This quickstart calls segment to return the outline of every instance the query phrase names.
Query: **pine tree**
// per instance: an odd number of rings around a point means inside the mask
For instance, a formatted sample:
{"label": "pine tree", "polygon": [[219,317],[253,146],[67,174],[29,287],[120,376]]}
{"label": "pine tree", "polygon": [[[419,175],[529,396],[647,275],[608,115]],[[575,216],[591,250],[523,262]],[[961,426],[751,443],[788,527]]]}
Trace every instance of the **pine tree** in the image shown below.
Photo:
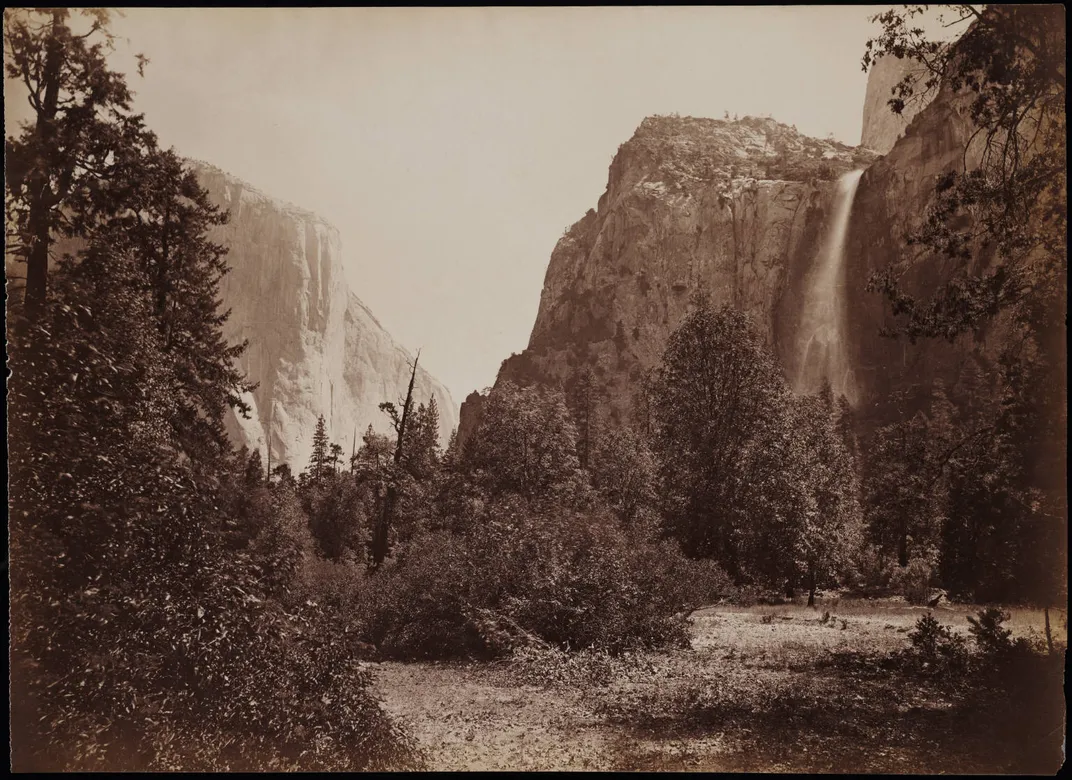
{"label": "pine tree", "polygon": [[330,454],[329,461],[331,465],[332,474],[337,475],[339,466],[342,462],[343,452],[341,445],[333,442],[330,446]]}
{"label": "pine tree", "polygon": [[439,443],[439,411],[434,396],[427,404],[418,404],[412,423],[407,431],[407,441],[405,446],[404,461],[408,472],[415,480],[422,481],[430,479],[438,467],[440,458]]}
{"label": "pine tree", "polygon": [[175,434],[191,457],[219,456],[230,447],[223,423],[224,414],[233,407],[246,417],[251,409],[241,396],[254,389],[235,366],[247,344],[228,346],[221,332],[230,312],[220,312],[219,287],[228,270],[225,248],[207,239],[208,231],[226,222],[228,217],[208,201],[208,193],[200,186],[195,175],[173,151],[161,151],[149,142],[141,151],[136,164],[111,181],[107,196],[128,208],[95,227],[89,234],[91,242],[125,250],[139,259],[164,353],[175,366],[176,394],[181,409],[175,420]]}
{"label": "pine tree", "polygon": [[249,455],[246,461],[244,481],[247,486],[256,486],[262,484],[264,477],[264,466],[259,449],[254,449]]}
{"label": "pine tree", "polygon": [[319,486],[324,475],[329,458],[329,442],[326,430],[326,425],[324,417],[319,415],[313,437],[312,453],[308,470],[310,483]]}
{"label": "pine tree", "polygon": [[[99,187],[109,181],[126,159],[125,150],[145,137],[141,116],[130,115],[130,94],[123,75],[110,69],[105,56],[112,45],[108,12],[103,9],[80,9],[76,11],[92,22],[89,32],[77,36],[70,27],[72,8],[44,8],[36,9],[4,9],[5,77],[26,87],[34,119],[16,136],[6,137],[5,158],[9,250],[27,264],[25,295],[25,315],[36,322],[47,299],[50,249],[57,233],[74,234],[109,205],[98,197]],[[148,60],[138,54],[139,71]]]}

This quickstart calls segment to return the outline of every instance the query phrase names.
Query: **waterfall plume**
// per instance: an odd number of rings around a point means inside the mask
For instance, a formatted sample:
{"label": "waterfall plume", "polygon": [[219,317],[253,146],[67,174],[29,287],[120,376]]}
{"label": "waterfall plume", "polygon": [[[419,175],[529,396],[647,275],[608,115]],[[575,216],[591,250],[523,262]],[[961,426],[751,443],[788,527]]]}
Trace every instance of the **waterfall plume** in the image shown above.
{"label": "waterfall plume", "polygon": [[839,180],[832,219],[827,229],[818,259],[807,280],[797,339],[798,369],[794,387],[798,393],[814,393],[819,391],[825,379],[829,382],[835,396],[844,395],[851,404],[855,404],[857,397],[854,374],[848,354],[846,339],[846,311],[844,253],[853,200],[863,170],[856,170],[843,175]]}

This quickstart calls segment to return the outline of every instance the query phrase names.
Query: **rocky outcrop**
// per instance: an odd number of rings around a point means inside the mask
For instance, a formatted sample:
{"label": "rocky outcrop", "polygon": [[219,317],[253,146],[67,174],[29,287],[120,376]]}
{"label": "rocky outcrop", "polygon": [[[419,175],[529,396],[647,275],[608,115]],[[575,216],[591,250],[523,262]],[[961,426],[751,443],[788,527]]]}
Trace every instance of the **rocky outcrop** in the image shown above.
{"label": "rocky outcrop", "polygon": [[881,56],[873,63],[869,71],[865,96],[861,140],[861,146],[883,155],[890,151],[912,121],[928,104],[933,95],[922,92],[922,82],[918,91],[922,93],[907,101],[900,115],[893,114],[888,103],[892,96],[892,90],[906,76],[911,76],[914,81],[923,79],[924,69],[916,61],[906,58],[899,59],[892,56]]}
{"label": "rocky outcrop", "polygon": [[[838,143],[809,138],[771,119],[747,118],[737,121],[653,116],[645,120],[612,161],[607,188],[597,206],[565,232],[551,255],[537,316],[526,351],[505,360],[497,379],[570,386],[586,367],[592,370],[604,411],[617,421],[628,417],[641,376],[660,361],[667,339],[687,314],[694,291],[705,289],[716,304],[731,304],[749,314],[792,371],[795,358],[792,339],[800,300],[788,291],[799,288],[816,255],[839,175],[870,162],[875,156]],[[462,409],[462,427],[472,427],[472,405],[467,402]]]}
{"label": "rocky outcrop", "polygon": [[459,422],[456,434],[456,446],[460,452],[469,438],[474,432],[482,416],[485,398],[479,391],[473,391],[464,399],[459,412]]}
{"label": "rocky outcrop", "polygon": [[[249,420],[234,414],[227,427],[235,442],[263,452],[269,442],[273,464],[288,462],[296,473],[307,465],[317,417],[323,413],[331,440],[343,445],[348,454],[355,432],[359,438],[369,424],[385,433],[390,423],[377,404],[404,396],[413,356],[396,343],[349,287],[344,275],[342,247],[337,229],[314,214],[269,197],[210,164],[192,162],[199,178],[214,203],[231,211],[229,224],[217,228],[211,238],[227,247],[231,271],[220,284],[223,307],[232,311],[224,332],[230,342],[250,342],[240,364],[250,380],[259,384],[247,400],[253,408]],[[418,403],[435,398],[439,409],[441,442],[444,446],[456,422],[456,408],[447,389],[419,367],[414,392]]]}

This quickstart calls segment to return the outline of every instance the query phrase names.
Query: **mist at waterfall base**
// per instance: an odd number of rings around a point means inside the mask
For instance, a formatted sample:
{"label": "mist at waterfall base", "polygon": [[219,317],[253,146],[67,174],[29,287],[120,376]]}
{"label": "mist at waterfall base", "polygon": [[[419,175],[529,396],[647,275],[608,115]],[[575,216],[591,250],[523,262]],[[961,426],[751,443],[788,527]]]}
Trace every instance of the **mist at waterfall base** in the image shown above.
{"label": "mist at waterfall base", "polygon": [[797,393],[817,393],[825,381],[829,382],[835,397],[844,396],[853,406],[858,399],[854,373],[848,354],[846,335],[845,247],[853,201],[863,170],[857,170],[845,174],[839,179],[832,218],[825,235],[817,261],[807,280],[797,339],[798,369],[794,384]]}

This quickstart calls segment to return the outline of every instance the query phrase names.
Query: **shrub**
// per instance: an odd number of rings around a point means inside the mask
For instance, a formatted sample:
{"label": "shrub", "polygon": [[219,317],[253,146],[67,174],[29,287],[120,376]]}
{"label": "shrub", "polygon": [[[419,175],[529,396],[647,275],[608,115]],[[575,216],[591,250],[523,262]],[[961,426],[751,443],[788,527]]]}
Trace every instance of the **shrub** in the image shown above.
{"label": "shrub", "polygon": [[558,648],[544,645],[530,645],[512,652],[509,667],[512,678],[519,684],[546,687],[578,687],[605,686],[615,679],[642,669],[643,662],[639,656],[631,654],[613,655],[602,649],[588,649],[573,653],[568,653]]}
{"label": "shrub", "polygon": [[905,567],[896,569],[891,580],[891,587],[911,604],[926,604],[931,597],[931,587],[934,577],[934,569],[931,563],[924,558],[915,558]]}
{"label": "shrub", "polygon": [[967,659],[967,648],[965,639],[959,634],[944,626],[929,613],[918,619],[914,627],[908,634],[911,645],[911,658],[919,663],[920,667],[934,673],[952,669],[959,670],[965,666]]}
{"label": "shrub", "polygon": [[1011,630],[1004,628],[1002,624],[1011,616],[999,608],[990,607],[979,611],[976,617],[968,616],[969,632],[977,647],[981,653],[987,656],[999,656],[1008,653],[1012,647]]}
{"label": "shrub", "polygon": [[369,638],[387,655],[405,658],[502,655],[522,645],[545,643],[567,650],[599,647],[614,653],[634,647],[650,647],[687,642],[687,614],[724,582],[710,565],[686,560],[672,542],[653,543],[622,527],[614,518],[598,513],[578,514],[545,507],[542,511],[503,502],[485,516],[479,529],[470,534],[431,533],[417,539],[406,557],[371,580],[363,606]]}
{"label": "shrub", "polygon": [[97,583],[76,593],[64,592],[44,581],[22,604],[49,632],[20,645],[33,660],[20,658],[23,676],[13,683],[13,696],[37,703],[40,733],[27,736],[45,749],[27,759],[42,769],[93,771],[349,770],[397,766],[413,755],[413,743],[391,723],[369,690],[370,678],[350,661],[343,633],[313,605],[287,612],[266,594],[259,570],[246,554],[226,559],[200,546],[204,558],[197,567],[185,561],[169,564],[153,560],[151,535],[124,566],[113,566]]}
{"label": "shrub", "polygon": [[896,561],[891,561],[881,554],[879,547],[873,544],[861,545],[851,564],[851,572],[852,578],[861,590],[867,593],[882,593],[890,589],[890,585],[896,569]]}

